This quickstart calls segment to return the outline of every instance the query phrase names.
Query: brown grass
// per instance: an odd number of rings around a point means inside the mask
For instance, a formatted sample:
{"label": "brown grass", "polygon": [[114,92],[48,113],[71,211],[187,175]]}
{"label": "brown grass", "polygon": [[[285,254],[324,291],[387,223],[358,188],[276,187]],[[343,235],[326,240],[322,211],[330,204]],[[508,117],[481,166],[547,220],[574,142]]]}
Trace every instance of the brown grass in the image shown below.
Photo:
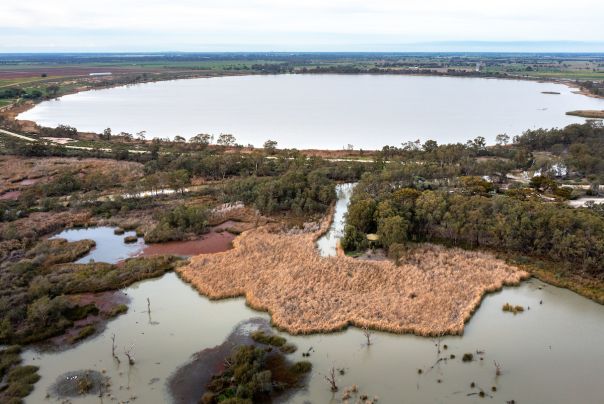
{"label": "brown grass", "polygon": [[414,248],[399,267],[388,261],[359,261],[349,257],[321,257],[316,250],[315,241],[328,227],[327,219],[316,233],[294,234],[273,231],[267,226],[245,232],[235,240],[233,249],[222,253],[193,257],[189,265],[176,269],[182,278],[191,283],[203,294],[213,299],[245,296],[249,305],[256,309],[269,311],[275,325],[292,334],[298,334],[335,331],[351,325],[401,333],[413,333],[421,335],[462,334],[465,323],[479,304],[485,293],[495,291],[506,285],[517,284],[529,275],[487,253],[473,252],[425,244]]}
{"label": "brown grass", "polygon": [[577,111],[572,111],[566,112],[566,115],[578,116],[580,117],[596,119],[600,119],[604,118],[604,110],[575,110]]}
{"label": "brown grass", "polygon": [[30,185],[20,185],[21,180],[35,179],[39,182],[46,182],[59,173],[68,171],[78,173],[81,178],[93,174],[114,175],[123,182],[141,177],[143,164],[134,162],[120,161],[91,158],[77,159],[79,158],[55,157],[32,158],[17,156],[0,156],[0,192],[25,188]]}

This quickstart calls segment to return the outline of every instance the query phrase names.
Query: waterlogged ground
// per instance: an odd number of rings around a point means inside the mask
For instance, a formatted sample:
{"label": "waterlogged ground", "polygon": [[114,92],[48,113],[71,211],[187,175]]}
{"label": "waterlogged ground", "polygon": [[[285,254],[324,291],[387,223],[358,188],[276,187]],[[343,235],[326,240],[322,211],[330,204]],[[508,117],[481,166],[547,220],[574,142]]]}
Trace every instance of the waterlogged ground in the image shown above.
{"label": "waterlogged ground", "polygon": [[[358,328],[328,335],[284,336],[300,347],[291,360],[303,360],[301,353],[313,347],[311,359],[314,367],[308,387],[294,395],[289,402],[302,403],[306,401],[314,403],[339,402],[340,394],[332,395],[323,377],[332,366],[345,369],[345,375],[338,377],[341,387],[357,383],[363,392],[379,396],[384,403],[411,402],[464,403],[479,400],[479,396],[466,396],[480,390],[470,387],[471,381],[495,397],[494,403],[513,399],[520,403],[601,403],[601,382],[598,375],[604,374],[604,346],[600,343],[604,330],[604,308],[571,292],[531,280],[516,288],[509,288],[487,297],[467,327],[464,337],[444,337],[440,345],[448,344],[441,357],[455,354],[456,358],[429,370],[437,359],[436,349],[432,339],[405,335],[373,333],[371,346],[366,347],[364,334]],[[129,312],[110,323],[102,334],[62,353],[40,353],[30,348],[25,354],[25,363],[40,366],[41,378],[27,403],[44,403],[47,390],[59,375],[69,371],[84,369],[105,370],[112,383],[111,394],[121,401],[137,396],[138,402],[159,403],[170,401],[166,382],[172,372],[188,361],[195,352],[220,344],[240,321],[253,317],[269,318],[267,314],[253,311],[245,306],[243,299],[211,301],[201,296],[172,273],[161,278],[142,282],[124,290],[132,298]],[[507,302],[531,308],[523,313],[515,315],[503,312],[500,307]],[[477,357],[476,350],[484,351],[484,361],[461,362],[462,353],[471,352]],[[128,367],[123,349],[134,345],[135,365]],[[120,365],[111,356],[111,337],[115,333],[117,352],[121,359]],[[100,398],[90,396],[72,400],[84,403],[99,403]],[[495,377],[494,360],[500,362],[503,372],[501,376]],[[147,311],[147,297],[151,302],[151,317]],[[497,386],[497,393],[490,392],[492,386]],[[417,369],[423,369],[423,375],[418,375]]]}
{"label": "waterlogged ground", "polygon": [[[602,403],[601,376],[604,372],[604,345],[601,340],[604,330],[604,307],[571,292],[532,279],[519,286],[488,295],[467,326],[463,337],[445,337],[440,341],[441,355],[437,354],[436,339],[374,332],[369,347],[362,331],[354,328],[341,332],[323,335],[299,336],[282,335],[300,347],[291,360],[303,360],[302,353],[311,350],[310,360],[314,367],[307,386],[288,398],[291,403],[340,403],[344,387],[356,384],[364,395],[379,396],[381,403],[450,403],[487,402],[502,403],[513,400],[517,403]],[[129,312],[110,322],[103,333],[61,353],[45,353],[30,349],[24,354],[25,363],[40,366],[41,377],[27,403],[60,402],[56,397],[45,398],[49,388],[61,374],[74,370],[91,369],[105,372],[112,384],[110,394],[120,402],[131,400],[144,403],[160,403],[172,401],[166,382],[178,368],[188,363],[194,353],[221,344],[238,323],[254,317],[269,319],[267,314],[254,311],[246,306],[243,298],[212,301],[200,295],[171,272],[161,278],[141,282],[124,290],[131,299]],[[338,378],[340,393],[331,393],[324,377],[332,366],[345,371]],[[341,186],[338,191],[340,199],[336,216],[343,214],[342,207],[349,196],[350,186]],[[501,311],[502,306],[507,302],[525,307],[525,312],[516,315]],[[93,395],[70,400],[75,403],[101,403],[101,398]],[[123,351],[131,346],[136,360],[135,366],[129,367]],[[111,335],[115,335],[119,364],[111,355]],[[323,252],[335,247],[335,242],[318,242]],[[473,353],[474,361],[462,362],[463,353]],[[341,219],[336,219],[332,231],[341,231]],[[496,376],[494,361],[501,365],[501,376]],[[147,297],[151,304],[151,312],[147,311]],[[485,394],[484,399],[479,396],[481,389]]]}

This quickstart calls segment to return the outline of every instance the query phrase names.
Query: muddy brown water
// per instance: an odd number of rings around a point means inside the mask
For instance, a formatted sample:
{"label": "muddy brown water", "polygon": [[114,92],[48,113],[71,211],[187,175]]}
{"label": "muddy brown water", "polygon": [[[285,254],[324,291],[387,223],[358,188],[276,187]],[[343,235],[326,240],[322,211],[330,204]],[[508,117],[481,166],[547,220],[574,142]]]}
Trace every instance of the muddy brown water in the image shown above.
{"label": "muddy brown water", "polygon": [[[604,307],[572,292],[531,279],[516,287],[510,287],[486,296],[467,326],[463,336],[447,336],[440,340],[441,354],[437,353],[438,340],[423,337],[376,332],[371,333],[372,344],[368,346],[362,330],[351,328],[338,333],[292,336],[272,330],[300,348],[289,358],[294,361],[308,359],[314,364],[306,387],[298,391],[286,401],[293,403],[341,403],[342,389],[356,383],[361,393],[380,397],[379,403],[441,403],[504,402],[564,404],[568,403],[599,404],[603,403],[601,377],[604,373]],[[24,363],[39,366],[41,378],[26,403],[58,402],[45,397],[50,386],[63,373],[80,369],[102,370],[111,380],[111,397],[104,397],[102,402],[123,402],[136,398],[136,402],[161,403],[173,401],[168,382],[176,370],[193,363],[197,353],[219,347],[242,321],[258,317],[269,320],[269,314],[249,309],[242,298],[213,301],[202,296],[172,273],[159,278],[141,282],[122,290],[130,297],[129,312],[109,322],[102,333],[64,352],[42,352],[30,347],[24,354]],[[337,376],[340,393],[332,393],[324,378],[332,366],[345,371]],[[525,307],[525,312],[515,315],[501,311],[507,302]],[[102,398],[88,396],[71,399],[72,403],[100,403]],[[120,364],[111,357],[111,335],[116,335],[117,354],[121,359]],[[124,355],[124,349],[133,349],[136,365],[129,366]],[[461,360],[464,353],[473,353],[474,360],[466,363]],[[311,358],[303,358],[302,353],[312,349]],[[496,375],[495,361],[500,365],[501,375]],[[151,312],[147,312],[147,297],[151,303]],[[487,395],[484,399],[478,395],[481,390]]]}

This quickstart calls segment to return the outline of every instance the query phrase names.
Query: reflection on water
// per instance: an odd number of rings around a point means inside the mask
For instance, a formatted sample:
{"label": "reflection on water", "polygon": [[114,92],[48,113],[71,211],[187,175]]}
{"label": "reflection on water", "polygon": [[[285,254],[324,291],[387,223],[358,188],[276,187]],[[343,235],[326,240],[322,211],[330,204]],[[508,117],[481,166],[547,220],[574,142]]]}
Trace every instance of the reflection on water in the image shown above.
{"label": "reflection on water", "polygon": [[317,240],[317,246],[322,256],[336,256],[337,252],[336,249],[338,240],[343,236],[345,221],[345,217],[353,190],[356,184],[354,183],[348,183],[344,184],[340,184],[336,186],[337,200],[332,224],[327,232]]}
{"label": "reflection on water", "polygon": [[[604,308],[571,292],[531,280],[516,288],[508,288],[487,297],[469,324],[463,337],[445,337],[441,343],[449,345],[443,356],[455,354],[456,358],[429,370],[436,360],[436,348],[430,338],[374,332],[370,348],[364,345],[365,338],[360,330],[352,328],[340,333],[306,336],[285,336],[300,347],[291,360],[303,360],[301,353],[313,347],[314,351],[310,358],[315,366],[308,386],[293,397],[291,402],[301,403],[307,400],[314,403],[330,402],[332,395],[323,377],[332,365],[347,370],[339,379],[340,386],[358,384],[363,392],[379,396],[381,402],[421,402],[465,403],[477,397],[466,395],[478,390],[469,388],[472,381],[501,402],[514,399],[519,403],[601,403],[601,387],[597,375],[604,375],[604,347],[600,339],[604,332]],[[112,381],[112,394],[121,401],[136,396],[143,403],[158,403],[167,401],[166,381],[171,373],[188,361],[195,352],[220,344],[238,322],[253,317],[269,317],[264,313],[254,312],[245,305],[243,299],[211,301],[201,296],[172,273],[158,279],[145,281],[125,290],[132,299],[129,312],[111,322],[102,334],[62,353],[39,353],[30,349],[25,354],[25,363],[39,366],[42,377],[28,403],[42,403],[47,389],[60,374],[72,370],[86,369],[105,370]],[[515,316],[500,309],[505,302],[523,305],[531,309]],[[484,359],[465,364],[460,359],[465,351],[476,354],[476,350],[485,351]],[[137,363],[129,369],[122,350],[132,345]],[[119,366],[111,357],[111,334],[116,334],[117,353],[123,358]],[[89,396],[72,401],[98,404],[99,398]],[[493,360],[501,364],[504,373],[496,378]],[[151,317],[147,312],[147,296],[151,303]],[[497,392],[490,393],[491,386],[497,386]],[[420,367],[424,373],[418,376]]]}
{"label": "reflection on water", "polygon": [[[467,326],[464,336],[444,337],[441,342],[442,358],[456,357],[439,363],[434,339],[422,337],[373,332],[371,346],[366,346],[363,332],[355,328],[332,334],[303,336],[284,336],[299,347],[291,360],[303,360],[302,353],[312,348],[313,371],[308,385],[288,400],[294,403],[340,403],[341,393],[332,394],[324,377],[332,366],[343,369],[345,374],[337,376],[341,390],[353,384],[370,397],[379,396],[382,403],[457,403],[480,402],[479,389],[500,404],[513,400],[518,403],[570,403],[601,404],[602,400],[601,376],[604,372],[604,307],[569,291],[532,279],[519,286],[488,295]],[[179,367],[188,362],[194,353],[220,344],[240,321],[255,317],[268,318],[268,314],[256,312],[247,307],[242,298],[217,301],[206,299],[171,273],[157,279],[144,281],[123,290],[132,298],[129,311],[108,324],[103,333],[62,353],[42,353],[30,348],[24,355],[24,363],[40,366],[41,377],[27,403],[44,403],[48,388],[64,372],[85,369],[104,370],[112,381],[111,395],[121,402],[136,397],[139,403],[160,403],[170,401],[166,383],[170,375]],[[502,306],[507,302],[525,307],[524,313],[515,315],[501,311]],[[123,352],[129,346],[134,346],[135,366],[129,367]],[[339,203],[349,199],[352,185],[339,187]],[[120,365],[111,356],[111,335],[116,337],[117,352],[122,358]],[[100,397],[87,396],[73,399],[73,403],[101,403]],[[330,254],[335,243],[324,241],[321,250]],[[474,353],[475,360],[468,363],[460,361],[464,353]],[[501,365],[502,375],[496,376],[494,361]],[[340,216],[336,223],[341,223],[342,209],[336,209]],[[147,297],[152,311],[147,312]]]}
{"label": "reflection on water", "polygon": [[122,235],[118,235],[114,234],[115,227],[93,227],[82,229],[67,229],[51,238],[62,238],[71,242],[86,239],[94,240],[97,244],[89,253],[78,260],[77,263],[87,263],[91,261],[99,262],[114,263],[127,258],[135,254],[143,248],[145,244],[142,238],[139,238],[136,243],[125,243],[123,239],[127,236],[135,236],[135,231],[129,231]]}
{"label": "reflection on water", "polygon": [[[187,137],[200,133],[233,133],[239,143],[260,146],[268,139],[277,140],[280,147],[340,149],[349,144],[365,149],[380,149],[385,145],[400,146],[402,142],[433,139],[441,143],[464,142],[482,135],[492,144],[497,134],[519,135],[526,129],[557,127],[586,120],[582,118],[565,115],[566,111],[604,109],[604,100],[575,94],[565,85],[527,81],[469,78],[385,75],[327,75],[265,75],[193,79],[151,83],[79,93],[44,102],[17,117],[32,120],[44,126],[71,125],[82,131],[100,132],[110,126],[113,131],[135,133],[145,129],[151,137],[173,137],[177,134]],[[558,91],[561,95],[551,96],[541,91]]]}
{"label": "reflection on water", "polygon": [[148,256],[169,254],[181,256],[188,256],[225,251],[231,248],[235,235],[225,230],[233,226],[236,222],[228,221],[213,228],[207,233],[194,240],[177,241],[153,244],[146,244],[141,236],[135,243],[124,243],[124,237],[136,235],[135,231],[128,231],[121,235],[116,235],[113,227],[94,227],[83,229],[67,229],[51,238],[63,238],[69,241],[76,241],[86,239],[94,240],[97,244],[88,254],[79,259],[76,263],[87,263],[91,261],[111,263],[116,263],[127,258],[137,256]]}

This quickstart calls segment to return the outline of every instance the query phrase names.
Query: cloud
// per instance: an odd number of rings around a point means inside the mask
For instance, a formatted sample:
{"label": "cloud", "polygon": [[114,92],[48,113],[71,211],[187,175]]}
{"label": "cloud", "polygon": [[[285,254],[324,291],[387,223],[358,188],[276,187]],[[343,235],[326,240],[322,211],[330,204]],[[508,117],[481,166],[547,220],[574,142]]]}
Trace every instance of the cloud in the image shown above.
{"label": "cloud", "polygon": [[552,40],[604,41],[604,27],[600,19],[604,12],[604,2],[591,0],[577,0],[571,3],[561,0],[538,1],[512,0],[500,3],[471,0],[456,2],[441,0],[410,1],[390,0],[359,1],[355,0],[310,0],[300,1],[278,0],[113,0],[94,1],[85,0],[5,0],[0,3],[1,26],[0,31],[0,51],[46,49],[50,43],[70,51],[79,48],[106,50],[126,47],[130,50],[147,49],[157,43],[158,50],[177,49],[203,50],[203,46],[236,45],[260,47],[313,46],[356,47],[359,43],[380,45],[434,41],[529,41]]}

